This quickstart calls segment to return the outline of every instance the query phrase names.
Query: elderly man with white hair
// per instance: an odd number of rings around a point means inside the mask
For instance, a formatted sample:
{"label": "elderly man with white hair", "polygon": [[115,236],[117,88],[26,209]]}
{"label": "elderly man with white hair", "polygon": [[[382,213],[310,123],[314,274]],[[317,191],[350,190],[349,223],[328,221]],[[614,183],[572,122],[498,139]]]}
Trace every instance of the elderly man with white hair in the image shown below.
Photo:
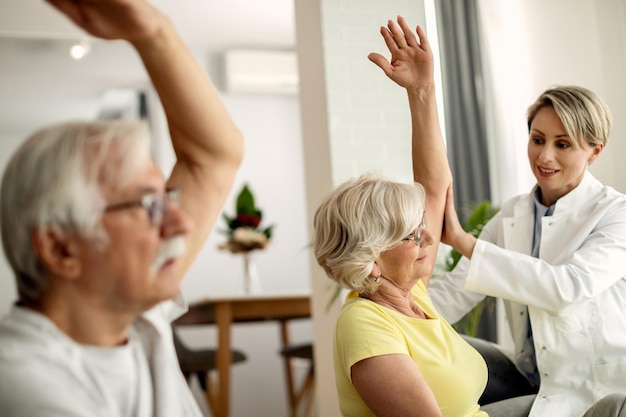
{"label": "elderly man with white hair", "polygon": [[176,161],[169,178],[165,178],[150,156],[148,132],[141,122],[75,122],[44,128],[27,139],[10,160],[3,176],[0,194],[0,222],[5,255],[14,272],[18,290],[18,300],[8,315],[0,323],[0,408],[3,416],[202,416],[178,367],[170,323],[187,308],[179,296],[179,282],[205,241],[225,201],[242,158],[242,136],[225,109],[214,87],[181,41],[168,19],[144,0],[48,0],[52,5],[93,36],[101,38],[126,40],[136,49],[162,102],[166,114]]}

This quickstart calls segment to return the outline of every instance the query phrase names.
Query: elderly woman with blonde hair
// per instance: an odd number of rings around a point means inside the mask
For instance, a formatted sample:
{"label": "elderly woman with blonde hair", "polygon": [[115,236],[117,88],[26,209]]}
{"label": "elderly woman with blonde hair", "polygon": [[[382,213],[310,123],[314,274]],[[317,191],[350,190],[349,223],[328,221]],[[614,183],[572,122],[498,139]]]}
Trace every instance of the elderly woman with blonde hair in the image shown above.
{"label": "elderly woman with blonde hair", "polygon": [[[433,306],[426,290],[433,270],[442,230],[447,188],[452,181],[437,118],[437,107],[432,86],[432,54],[423,30],[417,26],[417,35],[411,31],[404,19],[399,17],[397,23],[390,20],[386,27],[381,27],[381,34],[393,56],[391,63],[379,54],[370,54],[370,60],[381,67],[389,78],[406,88],[411,113],[412,133],[412,162],[425,168],[415,171],[414,183],[407,184],[393,181],[371,174],[347,181],[336,189],[322,202],[315,214],[313,244],[317,260],[331,279],[350,290],[336,323],[334,349],[335,376],[341,412],[344,417],[390,416],[485,417],[477,402],[487,382],[487,368],[480,354],[462,339]],[[414,78],[413,65],[419,65],[430,77]]]}
{"label": "elderly woman with blonde hair", "polygon": [[477,402],[486,384],[487,368],[480,354],[467,344],[434,308],[426,290],[433,268],[434,253],[439,238],[427,228],[425,191],[419,183],[403,184],[372,175],[365,175],[344,183],[329,195],[316,211],[314,222],[314,247],[317,260],[331,279],[350,290],[336,324],[334,354],[335,376],[342,416],[485,416]]}

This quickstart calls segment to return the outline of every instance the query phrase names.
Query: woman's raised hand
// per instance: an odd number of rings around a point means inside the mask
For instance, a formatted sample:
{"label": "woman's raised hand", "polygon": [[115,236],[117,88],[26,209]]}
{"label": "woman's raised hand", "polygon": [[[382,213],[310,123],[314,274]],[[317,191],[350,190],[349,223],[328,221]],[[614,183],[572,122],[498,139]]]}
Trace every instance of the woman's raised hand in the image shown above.
{"label": "woman's raised hand", "polygon": [[416,34],[411,30],[403,16],[398,16],[397,23],[392,20],[388,21],[387,27],[381,27],[380,31],[391,54],[391,59],[387,60],[383,55],[376,53],[370,53],[367,58],[382,69],[388,77],[402,87],[408,90],[430,88],[434,88],[433,63],[433,55],[424,31],[420,26],[416,26]]}

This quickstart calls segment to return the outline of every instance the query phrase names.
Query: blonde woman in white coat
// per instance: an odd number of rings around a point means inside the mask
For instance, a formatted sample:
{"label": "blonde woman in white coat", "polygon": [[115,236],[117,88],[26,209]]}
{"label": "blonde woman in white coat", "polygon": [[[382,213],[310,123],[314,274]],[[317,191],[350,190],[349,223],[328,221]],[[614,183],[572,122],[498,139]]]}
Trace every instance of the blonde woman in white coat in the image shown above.
{"label": "blonde woman in white coat", "polygon": [[[595,179],[587,170],[589,164],[597,160],[606,146],[611,127],[611,115],[606,105],[591,91],[576,86],[558,86],[544,92],[528,110],[528,158],[537,183],[530,193],[504,203],[499,212],[485,227],[478,240],[464,232],[458,223],[450,191],[443,240],[463,254],[464,258],[453,272],[431,282],[429,292],[436,306],[449,322],[455,322],[487,295],[502,298],[515,345],[514,360],[519,372],[539,385],[538,395],[503,401],[499,408],[509,416],[513,407],[530,408],[530,416],[578,417],[602,398],[615,392],[626,393],[626,244],[626,197]],[[492,416],[496,416],[497,407],[486,406]],[[612,398],[613,404],[622,407],[621,398]],[[529,322],[532,332],[529,339]]]}

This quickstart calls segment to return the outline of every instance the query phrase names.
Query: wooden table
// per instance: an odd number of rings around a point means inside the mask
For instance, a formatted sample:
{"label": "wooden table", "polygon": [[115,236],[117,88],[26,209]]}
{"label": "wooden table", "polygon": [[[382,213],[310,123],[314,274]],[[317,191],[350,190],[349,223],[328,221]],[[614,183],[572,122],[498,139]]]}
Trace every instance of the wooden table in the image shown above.
{"label": "wooden table", "polygon": [[282,321],[282,345],[288,344],[288,336],[285,324],[286,320],[310,317],[311,312],[310,301],[310,290],[291,293],[260,294],[210,297],[190,304],[188,312],[175,321],[174,325],[216,324],[218,329],[217,372],[217,396],[215,403],[215,417],[230,417],[231,324],[239,322],[249,322],[273,320]]}

